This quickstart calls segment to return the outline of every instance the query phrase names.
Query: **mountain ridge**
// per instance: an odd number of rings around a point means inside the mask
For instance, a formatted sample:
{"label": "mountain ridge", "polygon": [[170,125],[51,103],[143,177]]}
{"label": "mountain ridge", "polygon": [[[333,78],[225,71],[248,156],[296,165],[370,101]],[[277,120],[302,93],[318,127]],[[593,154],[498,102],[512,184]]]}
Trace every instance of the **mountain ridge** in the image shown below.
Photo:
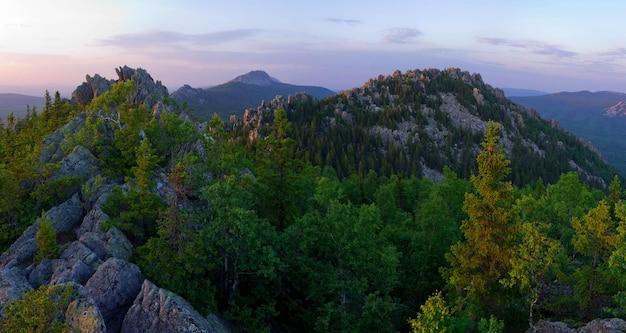
{"label": "mountain ridge", "polygon": [[601,91],[595,92],[585,91],[577,92],[561,92],[542,96],[512,97],[510,99],[527,107],[534,109],[546,119],[554,119],[565,129],[594,144],[602,154],[604,158],[618,170],[622,175],[626,175],[626,158],[623,153],[626,148],[626,133],[623,129],[626,124],[626,118],[620,116],[625,112],[624,106],[626,99],[626,94],[613,91]]}
{"label": "mountain ridge", "polygon": [[6,119],[7,116],[12,113],[17,117],[23,117],[26,113],[27,106],[34,107],[39,110],[43,107],[45,103],[45,99],[43,97],[39,97],[28,95],[13,93],[0,93],[0,119]]}
{"label": "mountain ridge", "polygon": [[317,86],[295,85],[282,82],[263,71],[257,70],[240,75],[225,83],[208,88],[196,88],[186,85],[169,94],[176,102],[188,105],[193,111],[194,115],[200,119],[208,120],[215,112],[223,119],[227,119],[232,114],[242,116],[246,108],[254,108],[262,101],[269,101],[278,95],[287,96],[303,92],[320,99],[336,94],[329,89]]}

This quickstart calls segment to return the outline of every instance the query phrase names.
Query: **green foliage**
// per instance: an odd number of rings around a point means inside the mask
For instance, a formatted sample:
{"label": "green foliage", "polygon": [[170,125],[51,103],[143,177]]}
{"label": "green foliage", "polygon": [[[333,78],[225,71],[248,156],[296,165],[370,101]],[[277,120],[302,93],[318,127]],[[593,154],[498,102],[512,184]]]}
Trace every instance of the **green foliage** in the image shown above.
{"label": "green foliage", "polygon": [[[200,245],[199,249],[207,258],[212,268],[212,283],[218,288],[216,298],[221,309],[232,315],[237,315],[236,319],[251,327],[257,326],[260,319],[275,317],[272,290],[277,287],[283,265],[277,253],[278,236],[274,227],[269,224],[267,220],[258,217],[251,207],[252,199],[251,194],[247,189],[250,178],[230,176],[221,181],[217,181],[203,190],[202,195],[209,203],[207,221],[199,231]],[[250,315],[245,318],[241,316],[241,311]]]}
{"label": "green foliage", "polygon": [[36,332],[45,333],[64,332],[68,325],[63,322],[65,309],[66,309],[73,290],[72,285],[59,285],[54,287],[41,286],[39,289],[30,291],[24,294],[22,299],[15,299],[10,301],[4,305],[3,310],[4,317],[0,323],[0,330],[3,332]]}
{"label": "green foliage", "polygon": [[424,305],[420,306],[420,311],[416,319],[409,320],[413,333],[443,333],[451,331],[450,327],[451,325],[451,310],[446,304],[441,292],[437,292],[428,298],[428,299]]}
{"label": "green foliage", "polygon": [[500,333],[504,331],[504,323],[492,315],[491,315],[489,319],[482,318],[479,323],[478,327],[478,331],[482,333]]}
{"label": "green foliage", "polygon": [[533,315],[540,298],[540,291],[549,286],[550,282],[555,275],[554,273],[559,257],[563,250],[559,242],[546,236],[545,228],[530,222],[525,222],[520,225],[521,240],[515,248],[511,260],[511,266],[508,277],[503,278],[500,282],[507,286],[511,287],[515,286],[519,288],[522,293],[526,295],[526,299],[529,309],[529,328],[532,330],[534,323]]}
{"label": "green foliage", "polygon": [[55,230],[49,217],[43,212],[40,218],[38,227],[35,238],[35,243],[37,247],[38,251],[35,255],[35,262],[38,263],[43,259],[55,259],[59,252],[56,235],[57,237],[56,230]]}
{"label": "green foliage", "polygon": [[35,189],[31,193],[31,197],[36,200],[39,206],[46,209],[53,207],[63,202],[68,199],[78,190],[83,179],[77,176],[71,176],[53,180],[49,180],[43,183],[37,185]]}
{"label": "green foliage", "polygon": [[97,175],[81,185],[80,192],[83,203],[84,204],[83,211],[87,212],[91,209],[93,204],[96,199],[96,194],[99,189],[105,184],[106,178],[100,175]]}
{"label": "green foliage", "polygon": [[[398,254],[394,247],[380,235],[383,227],[379,209],[373,205],[357,206],[329,198],[341,196],[338,187],[330,184],[339,181],[320,177],[316,196],[317,206],[286,230],[288,253],[300,253],[288,261],[294,271],[290,272],[290,283],[301,283],[310,305],[305,309],[312,312],[312,318],[302,318],[305,322],[300,322],[304,330],[347,331],[358,330],[360,323],[369,322],[369,328],[374,331],[389,331],[396,307],[389,295],[398,284]],[[386,312],[377,315],[384,319],[372,327],[372,321],[364,321],[368,311],[372,306]]]}
{"label": "green foliage", "polygon": [[169,177],[175,188],[175,192],[168,197],[167,208],[161,211],[156,222],[157,228],[156,235],[148,239],[145,244],[137,248],[136,253],[138,263],[147,278],[161,286],[182,296],[193,304],[196,309],[204,313],[216,310],[215,297],[215,288],[205,277],[215,266],[208,262],[206,254],[203,250],[202,239],[193,233],[200,223],[195,219],[199,217],[183,207],[188,206],[187,198],[182,183],[185,176],[179,167],[175,167],[170,173]]}
{"label": "green foliage", "polygon": [[587,263],[577,268],[574,273],[575,284],[574,289],[576,293],[575,297],[586,319],[597,316],[604,305],[603,298],[613,295],[619,291],[619,282],[608,265],[610,255],[614,252],[617,235],[615,231],[616,225],[611,216],[609,207],[606,201],[602,201],[581,218],[574,218],[572,222],[575,233],[573,240],[575,250],[582,255],[582,259]]}
{"label": "green foliage", "polygon": [[109,197],[103,209],[111,219],[103,224],[103,228],[107,229],[114,226],[123,231],[129,239],[133,245],[140,245],[146,242],[149,238],[155,236],[157,227],[156,221],[160,213],[164,208],[165,204],[159,196],[151,192],[142,192],[132,189],[126,192],[119,187],[115,187]]}
{"label": "green foliage", "polygon": [[39,113],[34,109],[27,108],[26,114],[23,119],[18,119],[11,115],[6,118],[6,125],[0,121],[0,190],[0,250],[4,250],[37,218],[40,211],[48,209],[67,197],[69,188],[76,184],[69,180],[60,180],[54,185],[47,185],[47,179],[54,166],[45,164],[40,157],[41,150],[44,146],[44,139],[60,126],[65,124],[76,112],[68,102],[61,100],[58,91],[53,100],[47,91],[45,108]]}

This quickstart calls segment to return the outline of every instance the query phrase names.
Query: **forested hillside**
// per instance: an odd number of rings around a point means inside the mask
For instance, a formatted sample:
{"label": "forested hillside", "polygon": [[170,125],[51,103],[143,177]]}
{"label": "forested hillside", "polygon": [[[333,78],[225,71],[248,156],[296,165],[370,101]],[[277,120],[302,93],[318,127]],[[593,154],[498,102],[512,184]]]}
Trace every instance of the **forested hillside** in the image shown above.
{"label": "forested hillside", "polygon": [[603,157],[623,175],[626,174],[626,157],[624,153],[626,136],[624,129],[626,123],[621,111],[621,107],[626,99],[626,95],[622,93],[603,91],[595,92],[582,91],[578,92],[564,92],[540,96],[512,97],[512,100],[525,106],[537,110],[545,119],[554,119],[564,128],[578,136],[593,143],[601,153]]}
{"label": "forested hillside", "polygon": [[[620,178],[577,138],[551,126],[532,112],[510,102],[475,75],[452,69],[399,72],[371,80],[363,86],[320,101],[305,95],[275,100],[228,123],[216,115],[208,122],[193,122],[193,115],[168,98],[155,102],[148,94],[154,82],[142,69],[123,76],[106,92],[99,91],[86,105],[49,97],[44,109],[3,125],[0,132],[0,216],[1,240],[0,273],[4,281],[0,295],[7,295],[0,331],[10,331],[33,324],[18,321],[38,303],[19,303],[16,299],[58,293],[50,299],[52,313],[36,318],[57,328],[78,327],[70,305],[82,298],[90,301],[89,313],[100,328],[125,332],[148,330],[174,331],[174,316],[187,315],[196,327],[210,327],[209,318],[216,314],[232,323],[232,331],[289,332],[409,332],[439,331],[522,332],[541,319],[561,320],[575,326],[606,315],[626,318],[626,210]],[[185,298],[196,310],[162,312],[152,303],[167,298],[183,302],[157,287],[167,289]],[[114,289],[123,280],[138,280],[137,288]],[[126,277],[103,287],[107,274]],[[68,284],[78,292],[68,293],[61,289]],[[118,267],[124,274],[111,273],[111,267]]]}
{"label": "forested hillside", "polygon": [[299,95],[289,100],[276,99],[254,110],[248,110],[234,126],[242,138],[254,138],[258,133],[264,135],[275,111],[279,107],[288,110],[288,119],[294,123],[295,154],[319,166],[332,166],[340,178],[353,174],[363,175],[371,169],[384,176],[396,175],[439,178],[445,165],[450,168],[460,177],[466,179],[477,171],[476,158],[489,119],[502,124],[503,143],[512,168],[510,179],[517,187],[535,183],[540,177],[544,182],[555,183],[563,172],[578,171],[584,182],[600,188],[608,186],[616,171],[601,160],[592,146],[543,119],[533,110],[526,109],[504,98],[503,92],[484,83],[479,75],[455,69],[438,70],[431,69],[423,71],[415,70],[372,79],[364,85],[317,102],[309,96]]}

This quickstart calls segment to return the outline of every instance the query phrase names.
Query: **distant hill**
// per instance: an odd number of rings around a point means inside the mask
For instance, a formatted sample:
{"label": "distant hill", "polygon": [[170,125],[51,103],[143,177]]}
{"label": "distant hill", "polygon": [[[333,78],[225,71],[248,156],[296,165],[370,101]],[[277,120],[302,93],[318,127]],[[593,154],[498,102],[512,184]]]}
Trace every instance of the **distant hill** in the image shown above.
{"label": "distant hill", "polygon": [[22,117],[26,114],[27,106],[35,107],[39,110],[42,109],[45,103],[45,99],[42,97],[38,97],[26,95],[10,93],[2,93],[0,96],[0,119],[5,119],[10,113],[14,113],[15,117]]}
{"label": "distant hill", "polygon": [[195,115],[200,119],[209,119],[215,112],[225,120],[232,114],[242,116],[246,108],[257,107],[261,101],[268,101],[279,95],[286,97],[297,92],[304,92],[320,99],[336,94],[332,91],[323,87],[294,85],[282,82],[270,76],[265,71],[252,71],[223,84],[207,88],[193,88],[188,85],[183,86],[170,95],[178,103],[187,103],[193,110]]}
{"label": "distant hill", "polygon": [[626,125],[626,119],[622,108],[626,99],[626,94],[617,92],[605,91],[595,92],[581,91],[579,92],[562,92],[540,96],[510,97],[510,99],[527,107],[535,109],[542,117],[558,121],[562,127],[593,144],[600,152],[605,159],[623,175],[626,175],[626,133],[624,129]]}
{"label": "distant hill", "polygon": [[527,89],[507,88],[502,88],[502,89],[507,97],[516,97],[537,96],[550,94],[547,92]]}
{"label": "distant hill", "polygon": [[294,149],[309,159],[311,163],[322,167],[331,166],[338,176],[347,177],[355,173],[364,174],[371,169],[380,175],[405,174],[440,179],[445,165],[462,178],[468,178],[476,172],[476,157],[489,120],[499,122],[503,129],[504,144],[511,159],[511,180],[517,186],[523,187],[541,177],[546,183],[555,183],[563,172],[577,171],[586,182],[606,188],[617,171],[601,160],[593,146],[543,118],[537,113],[507,99],[502,91],[484,83],[479,75],[451,68],[445,70],[431,69],[400,72],[370,80],[360,87],[351,89],[313,103],[306,99],[275,99],[248,112],[231,127],[241,129],[241,141],[268,134],[267,124],[272,124],[273,115],[278,107],[287,110],[289,119],[295,124],[293,134],[298,146]]}

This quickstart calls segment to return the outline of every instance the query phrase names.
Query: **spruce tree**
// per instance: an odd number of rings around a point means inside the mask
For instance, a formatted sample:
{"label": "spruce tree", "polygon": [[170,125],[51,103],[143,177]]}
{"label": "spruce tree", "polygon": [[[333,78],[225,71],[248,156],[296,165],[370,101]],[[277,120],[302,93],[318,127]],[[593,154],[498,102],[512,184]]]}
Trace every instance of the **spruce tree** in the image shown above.
{"label": "spruce tree", "polygon": [[39,262],[43,259],[51,259],[55,258],[58,253],[58,248],[56,236],[56,232],[49,217],[43,214],[39,221],[39,225],[36,234],[35,241],[38,251],[35,256],[35,261]]}
{"label": "spruce tree", "polygon": [[450,268],[443,270],[449,284],[459,297],[469,315],[478,319],[484,312],[492,313],[502,305],[497,303],[504,300],[497,293],[503,289],[499,282],[509,270],[515,232],[515,220],[511,212],[513,189],[511,182],[504,179],[510,173],[509,162],[505,154],[505,149],[500,146],[499,125],[490,121],[482,145],[483,151],[477,156],[478,174],[470,177],[475,191],[470,193],[466,193],[463,208],[469,217],[462,222],[461,229],[464,238],[453,246],[447,258],[450,263]]}

